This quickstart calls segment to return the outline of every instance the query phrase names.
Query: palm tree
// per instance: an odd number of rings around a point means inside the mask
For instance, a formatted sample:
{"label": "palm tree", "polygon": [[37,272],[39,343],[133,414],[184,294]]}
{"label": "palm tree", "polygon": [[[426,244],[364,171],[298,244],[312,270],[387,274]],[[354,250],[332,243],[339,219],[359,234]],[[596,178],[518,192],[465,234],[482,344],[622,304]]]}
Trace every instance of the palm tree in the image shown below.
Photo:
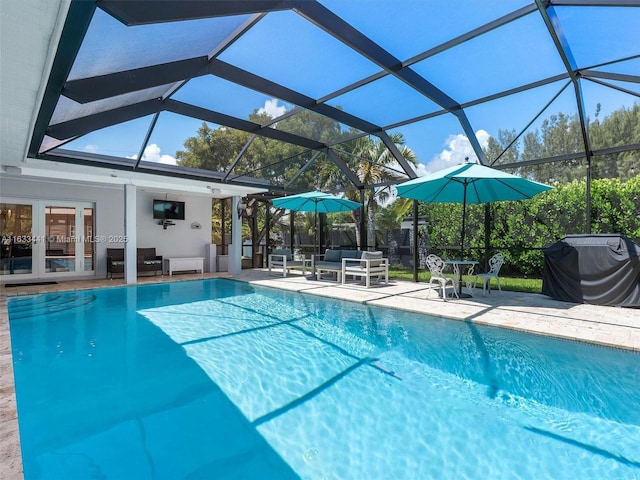
{"label": "palm tree", "polygon": [[[402,171],[395,158],[382,141],[373,139],[369,137],[361,137],[354,141],[340,145],[342,153],[346,155],[345,163],[352,168],[362,183],[366,186],[394,183],[407,180],[406,174]],[[364,199],[367,215],[367,247],[375,247],[375,234],[376,230],[375,215],[379,205],[388,201],[390,196],[390,186],[368,188],[364,193]],[[404,144],[404,136],[400,133],[393,133],[390,137],[406,161],[413,165],[417,165],[417,159],[415,153]],[[334,184],[337,175],[342,175],[334,168],[325,171],[321,176],[321,182],[329,191]],[[358,209],[350,213],[356,225],[357,238],[360,239],[360,213]],[[345,196],[351,200],[360,202],[359,192],[355,190],[345,191]]]}

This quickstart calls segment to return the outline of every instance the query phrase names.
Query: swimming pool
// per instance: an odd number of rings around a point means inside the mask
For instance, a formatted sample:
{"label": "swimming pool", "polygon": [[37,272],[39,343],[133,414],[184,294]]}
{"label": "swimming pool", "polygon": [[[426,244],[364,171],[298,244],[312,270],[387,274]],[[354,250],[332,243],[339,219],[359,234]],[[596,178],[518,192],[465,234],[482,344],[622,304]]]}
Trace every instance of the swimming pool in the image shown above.
{"label": "swimming pool", "polygon": [[208,479],[231,478],[264,479],[403,479],[480,478],[627,479],[640,477],[640,355],[622,351],[347,302],[258,287],[225,278],[9,298],[8,304],[25,479]]}

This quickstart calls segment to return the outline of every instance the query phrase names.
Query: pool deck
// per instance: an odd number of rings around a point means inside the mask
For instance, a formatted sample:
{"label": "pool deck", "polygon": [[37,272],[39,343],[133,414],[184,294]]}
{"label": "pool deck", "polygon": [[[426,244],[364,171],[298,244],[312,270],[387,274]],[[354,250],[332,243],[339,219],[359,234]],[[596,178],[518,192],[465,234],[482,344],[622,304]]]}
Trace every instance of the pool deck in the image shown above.
{"label": "pool deck", "polygon": [[[425,284],[402,281],[392,281],[387,285],[374,285],[370,288],[351,282],[344,286],[329,280],[312,280],[295,272],[284,278],[278,273],[269,274],[265,269],[244,270],[234,278],[225,273],[205,274],[204,278],[226,277],[256,285],[287,290],[421,313],[442,317],[597,344],[603,346],[640,352],[640,308],[623,308],[563,302],[538,294],[493,291],[483,297],[481,290],[477,290],[472,298],[443,300]],[[49,285],[33,285],[22,287],[0,286],[0,479],[11,480],[23,478],[20,450],[7,307],[7,296],[122,286],[126,283],[121,279],[93,279],[87,280],[67,281]],[[138,277],[139,284],[190,280],[203,278],[201,274],[183,274],[171,276],[152,276]]]}

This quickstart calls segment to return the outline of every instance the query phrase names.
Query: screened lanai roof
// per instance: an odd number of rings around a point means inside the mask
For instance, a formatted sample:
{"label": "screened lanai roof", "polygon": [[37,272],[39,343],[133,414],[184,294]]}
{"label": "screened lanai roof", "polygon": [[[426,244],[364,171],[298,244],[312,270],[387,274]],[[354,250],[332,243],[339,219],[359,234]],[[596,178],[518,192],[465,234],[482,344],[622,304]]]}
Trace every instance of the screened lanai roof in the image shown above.
{"label": "screened lanai roof", "polygon": [[[638,102],[640,74],[640,1],[450,0],[443,2],[417,0],[177,1],[72,0],[28,150],[32,157],[115,168],[166,173],[290,191],[315,189],[321,175],[333,178],[335,191],[374,186],[379,179],[365,185],[359,171],[362,159],[352,145],[359,139],[369,139],[396,159],[386,165],[396,178],[408,179],[469,158],[504,168],[554,161],[587,161],[614,153],[640,151],[640,139],[630,136],[628,140],[595,138],[591,126],[621,109],[632,109]],[[523,140],[528,132],[544,131],[544,122],[561,114],[578,121],[577,141],[523,154]],[[499,139],[500,151],[486,149],[489,138]],[[412,150],[417,163],[406,162],[403,147]]]}

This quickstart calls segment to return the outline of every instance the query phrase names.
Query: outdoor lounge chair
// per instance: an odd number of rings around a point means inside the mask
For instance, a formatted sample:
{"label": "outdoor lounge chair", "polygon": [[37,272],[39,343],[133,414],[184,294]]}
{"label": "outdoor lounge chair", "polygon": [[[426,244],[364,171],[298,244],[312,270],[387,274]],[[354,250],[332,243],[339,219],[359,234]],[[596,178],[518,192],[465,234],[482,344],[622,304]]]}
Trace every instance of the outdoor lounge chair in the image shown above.
{"label": "outdoor lounge chair", "polygon": [[272,268],[281,268],[283,277],[287,276],[290,270],[295,269],[301,269],[303,276],[306,272],[307,260],[294,260],[291,251],[288,249],[274,249],[268,257],[268,272],[271,273]]}
{"label": "outdoor lounge chair", "polygon": [[442,297],[445,302],[446,300],[446,288],[447,284],[451,284],[452,290],[456,297],[459,298],[453,279],[445,276],[443,272],[446,265],[443,259],[434,254],[431,254],[427,257],[426,262],[427,266],[430,271],[431,275],[429,282],[430,286],[432,284],[439,286],[442,290]]}
{"label": "outdoor lounge chair", "polygon": [[[157,275],[158,273],[163,274],[163,257],[156,254],[155,248],[137,248],[136,268],[138,275],[144,272],[151,272]],[[107,277],[113,278],[113,274],[124,274],[125,270],[125,248],[107,248]]]}
{"label": "outdoor lounge chair", "polygon": [[486,294],[487,288],[490,294],[490,283],[491,279],[495,279],[497,281],[498,289],[501,293],[501,290],[499,276],[499,272],[504,262],[504,257],[502,253],[497,253],[491,257],[489,261],[489,271],[486,273],[477,274],[474,285],[475,290],[477,283],[480,278],[483,282],[483,295]]}
{"label": "outdoor lounge chair", "polygon": [[383,258],[383,253],[379,251],[363,251],[360,258],[342,258],[341,278],[343,286],[346,282],[347,276],[358,277],[364,277],[366,287],[370,288],[371,277],[376,277],[379,281],[384,275],[385,284],[388,284],[388,275],[389,263],[387,258]]}

